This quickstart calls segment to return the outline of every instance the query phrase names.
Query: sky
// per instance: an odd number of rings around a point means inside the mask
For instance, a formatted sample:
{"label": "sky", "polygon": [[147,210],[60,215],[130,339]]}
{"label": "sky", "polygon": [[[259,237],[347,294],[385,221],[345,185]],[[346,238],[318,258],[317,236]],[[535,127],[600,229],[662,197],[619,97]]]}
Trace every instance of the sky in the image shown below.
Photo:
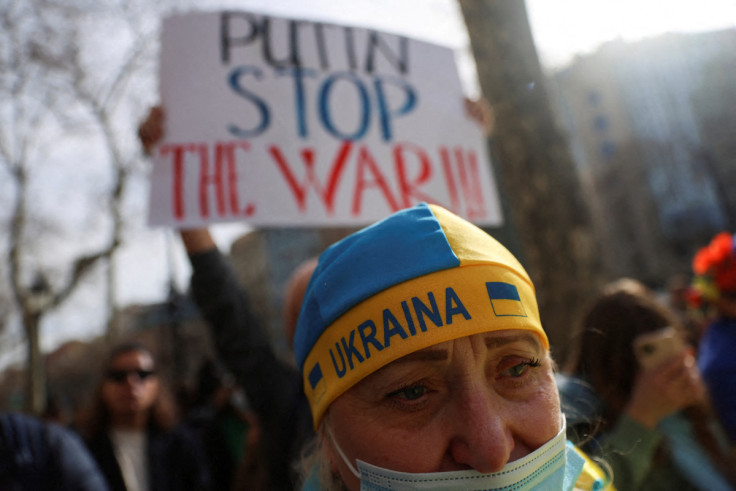
{"label": "sky", "polygon": [[[736,1],[731,0],[566,0],[526,0],[533,33],[543,67],[552,69],[563,66],[577,55],[593,52],[600,44],[613,39],[634,40],[667,32],[687,32],[718,29],[736,26]],[[467,35],[456,0],[354,0],[339,2],[331,0],[211,0],[206,3],[212,8],[237,8],[269,14],[349,24],[394,32],[449,46],[455,50],[461,78],[469,96],[479,95]],[[186,257],[177,237],[169,231],[148,229],[144,224],[138,227],[119,255],[119,304],[160,302],[166,298],[168,278],[172,270],[179,288],[185,291],[190,272]],[[68,304],[49,315],[42,326],[42,348],[48,351],[69,338],[86,338],[101,334],[105,314],[99,310],[99,283],[86,285],[77,292]],[[226,251],[233,239],[248,230],[246,226],[232,225],[217,225],[211,228],[219,245]],[[18,345],[16,356],[22,353],[21,336],[17,333],[12,342]],[[138,182],[139,193],[145,195],[146,182]]]}
{"label": "sky", "polygon": [[541,62],[548,67],[556,67],[568,63],[575,55],[593,52],[602,42],[615,39],[632,41],[668,32],[695,32],[721,29],[736,26],[736,2],[732,0],[611,0],[526,0],[530,21]]}

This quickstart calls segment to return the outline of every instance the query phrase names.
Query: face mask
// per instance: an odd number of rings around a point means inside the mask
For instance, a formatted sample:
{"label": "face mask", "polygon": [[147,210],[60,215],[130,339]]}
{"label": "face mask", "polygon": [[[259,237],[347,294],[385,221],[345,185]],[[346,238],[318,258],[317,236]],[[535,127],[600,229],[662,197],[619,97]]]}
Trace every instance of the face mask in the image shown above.
{"label": "face mask", "polygon": [[430,473],[405,473],[382,468],[357,460],[358,470],[350,463],[334,440],[335,446],[342,459],[350,469],[361,481],[361,490],[377,491],[390,490],[413,490],[436,489],[471,490],[501,490],[567,491],[572,490],[585,462],[574,450],[571,444],[566,444],[564,418],[562,428],[554,438],[541,447],[525,457],[509,463],[500,471],[488,474],[484,474],[474,470]]}

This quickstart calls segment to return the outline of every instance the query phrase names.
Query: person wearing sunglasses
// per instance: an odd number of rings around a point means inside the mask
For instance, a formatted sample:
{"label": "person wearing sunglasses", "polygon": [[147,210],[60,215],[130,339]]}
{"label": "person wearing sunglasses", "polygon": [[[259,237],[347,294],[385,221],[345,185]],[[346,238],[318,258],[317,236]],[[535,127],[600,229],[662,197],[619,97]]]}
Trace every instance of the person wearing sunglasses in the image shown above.
{"label": "person wearing sunglasses", "polygon": [[210,480],[201,449],[194,437],[177,424],[175,404],[159,375],[152,352],[141,343],[127,342],[113,347],[103,367],[102,378],[93,396],[91,405],[78,421],[78,429],[113,491],[150,491],[176,489],[210,490]]}

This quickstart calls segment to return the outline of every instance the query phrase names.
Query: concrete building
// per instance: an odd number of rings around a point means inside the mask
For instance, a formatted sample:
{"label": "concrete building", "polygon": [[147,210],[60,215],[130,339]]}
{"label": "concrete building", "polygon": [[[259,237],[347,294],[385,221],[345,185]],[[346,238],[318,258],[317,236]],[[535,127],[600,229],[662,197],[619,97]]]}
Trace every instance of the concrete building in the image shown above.
{"label": "concrete building", "polygon": [[570,65],[554,74],[550,81],[550,90],[562,128],[568,134],[570,145],[592,212],[596,228],[607,247],[604,262],[612,276],[631,275],[652,282],[661,282],[676,269],[682,269],[693,248],[726,225],[726,214],[713,176],[700,160],[703,147],[700,122],[693,104],[693,95],[704,82],[705,66],[714,60],[736,56],[736,30],[698,34],[669,34],[633,43],[616,41],[605,44],[595,53],[577,59]]}

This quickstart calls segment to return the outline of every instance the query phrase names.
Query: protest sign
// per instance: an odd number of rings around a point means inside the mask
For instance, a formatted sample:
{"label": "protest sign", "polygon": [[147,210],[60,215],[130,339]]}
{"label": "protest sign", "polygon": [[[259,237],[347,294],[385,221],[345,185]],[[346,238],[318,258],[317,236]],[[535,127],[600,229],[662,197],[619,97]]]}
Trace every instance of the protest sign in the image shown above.
{"label": "protest sign", "polygon": [[366,224],[422,201],[439,204],[480,225],[498,225],[502,218],[481,127],[465,113],[461,86],[452,49],[376,30],[261,15],[256,13],[227,11],[177,15],[164,19],[161,48],[161,95],[166,117],[165,139],[156,149],[151,184],[149,223],[185,228],[220,222],[243,221],[255,226],[337,226]]}

